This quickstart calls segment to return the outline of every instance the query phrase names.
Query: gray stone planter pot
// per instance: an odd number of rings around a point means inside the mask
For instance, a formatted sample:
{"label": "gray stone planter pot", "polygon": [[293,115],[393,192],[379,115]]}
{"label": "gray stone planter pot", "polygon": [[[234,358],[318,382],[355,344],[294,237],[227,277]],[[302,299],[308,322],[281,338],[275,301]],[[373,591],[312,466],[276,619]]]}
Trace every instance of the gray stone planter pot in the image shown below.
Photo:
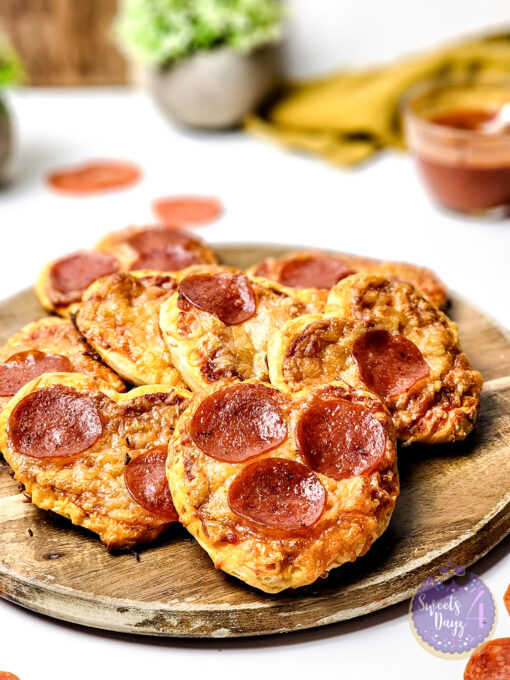
{"label": "gray stone planter pot", "polygon": [[150,91],[163,110],[176,122],[190,127],[213,129],[224,129],[239,125],[245,116],[252,112],[274,87],[278,80],[279,68],[279,45],[268,45],[247,54],[239,53],[228,48],[199,53],[187,59],[182,60],[165,69],[152,69],[147,72],[147,83]]}
{"label": "gray stone planter pot", "polygon": [[0,97],[0,183],[3,183],[7,181],[10,169],[10,165],[13,143],[13,136],[11,120],[7,108]]}

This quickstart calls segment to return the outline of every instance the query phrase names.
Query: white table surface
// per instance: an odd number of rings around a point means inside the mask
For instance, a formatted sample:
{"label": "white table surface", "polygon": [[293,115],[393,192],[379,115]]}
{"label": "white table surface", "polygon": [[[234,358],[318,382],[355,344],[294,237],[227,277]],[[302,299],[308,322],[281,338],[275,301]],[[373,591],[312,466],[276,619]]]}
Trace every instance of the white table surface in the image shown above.
{"label": "white table surface", "polygon": [[[185,133],[171,127],[143,94],[120,90],[58,91],[19,92],[10,100],[17,117],[20,143],[16,182],[0,193],[0,229],[2,237],[0,292],[2,298],[32,284],[36,273],[46,261],[79,247],[91,246],[105,231],[151,220],[150,203],[156,197],[169,194],[194,193],[219,196],[227,209],[221,221],[200,231],[212,243],[233,240],[306,244],[425,264],[434,268],[450,286],[510,327],[508,292],[510,288],[510,222],[471,221],[438,211],[427,198],[407,156],[388,155],[361,169],[345,172],[315,160],[283,151],[238,132],[213,136]],[[277,677],[288,672],[299,679],[324,670],[343,678],[395,678],[438,679],[461,678],[465,661],[445,661],[425,652],[412,637],[405,603],[357,620],[313,631],[279,637],[232,641],[187,641],[126,638],[59,623],[0,600],[0,670],[10,670],[25,680],[57,680],[117,677],[133,680],[143,673],[175,678],[184,673],[193,677],[200,667],[209,679],[241,676],[245,678]],[[53,194],[44,186],[43,177],[48,169],[95,157],[134,160],[144,169],[144,181],[129,190],[88,198],[68,198]],[[496,636],[510,635],[510,620],[501,600],[510,580],[509,539],[473,568],[492,589],[500,610]]]}

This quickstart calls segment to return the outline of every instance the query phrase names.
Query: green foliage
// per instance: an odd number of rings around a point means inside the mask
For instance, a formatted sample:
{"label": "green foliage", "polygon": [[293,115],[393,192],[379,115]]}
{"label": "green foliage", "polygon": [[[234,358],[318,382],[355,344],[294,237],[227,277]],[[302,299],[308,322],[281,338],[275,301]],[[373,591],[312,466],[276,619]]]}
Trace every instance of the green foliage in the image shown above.
{"label": "green foliage", "polygon": [[278,0],[123,0],[116,30],[117,40],[142,61],[150,64],[165,65],[199,51],[208,50],[223,46],[246,52],[262,44],[277,41],[280,37],[284,11]]}
{"label": "green foliage", "polygon": [[22,67],[19,58],[14,50],[7,41],[7,40],[0,35],[0,90],[20,81],[22,76]]}

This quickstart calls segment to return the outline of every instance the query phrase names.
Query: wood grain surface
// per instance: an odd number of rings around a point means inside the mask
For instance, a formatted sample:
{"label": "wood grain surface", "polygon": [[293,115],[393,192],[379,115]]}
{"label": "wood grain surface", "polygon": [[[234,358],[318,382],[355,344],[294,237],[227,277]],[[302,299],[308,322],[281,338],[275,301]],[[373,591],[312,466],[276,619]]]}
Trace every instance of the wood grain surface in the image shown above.
{"label": "wood grain surface", "polygon": [[0,0],[0,29],[7,35],[22,59],[26,74],[27,84],[41,86],[76,86],[126,84],[129,80],[129,68],[126,60],[119,52],[112,39],[112,24],[117,8],[117,0]]}
{"label": "wood grain surface", "polygon": [[[173,527],[165,537],[142,551],[138,559],[132,554],[110,555],[95,536],[31,505],[19,491],[4,461],[0,466],[0,595],[14,602],[59,619],[113,631],[160,636],[227,637],[282,632],[320,626],[362,615],[409,598],[426,577],[436,574],[448,559],[468,567],[495,546],[510,530],[510,342],[498,325],[455,295],[449,312],[459,324],[462,343],[474,366],[482,371],[486,380],[477,430],[464,442],[451,445],[400,449],[399,460],[402,489],[389,529],[364,558],[333,571],[329,577],[305,588],[276,595],[265,595],[214,569],[205,552],[179,527]],[[0,342],[42,312],[32,292],[27,290],[0,304]],[[257,247],[223,247],[218,250],[226,263],[244,267],[284,249]]]}

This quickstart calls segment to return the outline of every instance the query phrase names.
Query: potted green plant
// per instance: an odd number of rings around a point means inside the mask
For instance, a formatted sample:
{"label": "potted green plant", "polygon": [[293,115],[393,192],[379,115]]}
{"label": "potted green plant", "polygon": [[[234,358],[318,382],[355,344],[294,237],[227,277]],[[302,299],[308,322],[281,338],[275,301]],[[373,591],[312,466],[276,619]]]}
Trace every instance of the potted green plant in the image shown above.
{"label": "potted green plant", "polygon": [[20,62],[16,54],[4,38],[0,37],[0,182],[4,182],[7,178],[7,172],[9,161],[11,157],[13,144],[13,135],[11,119],[9,111],[6,102],[5,92],[8,87],[19,81],[21,74],[21,67]]}
{"label": "potted green plant", "polygon": [[147,80],[149,88],[158,102],[169,115],[179,123],[200,128],[220,129],[235,126],[261,102],[274,86],[278,75],[278,44],[281,39],[282,24],[284,11],[282,5],[276,0],[123,0],[116,29],[119,42],[147,67]]}

